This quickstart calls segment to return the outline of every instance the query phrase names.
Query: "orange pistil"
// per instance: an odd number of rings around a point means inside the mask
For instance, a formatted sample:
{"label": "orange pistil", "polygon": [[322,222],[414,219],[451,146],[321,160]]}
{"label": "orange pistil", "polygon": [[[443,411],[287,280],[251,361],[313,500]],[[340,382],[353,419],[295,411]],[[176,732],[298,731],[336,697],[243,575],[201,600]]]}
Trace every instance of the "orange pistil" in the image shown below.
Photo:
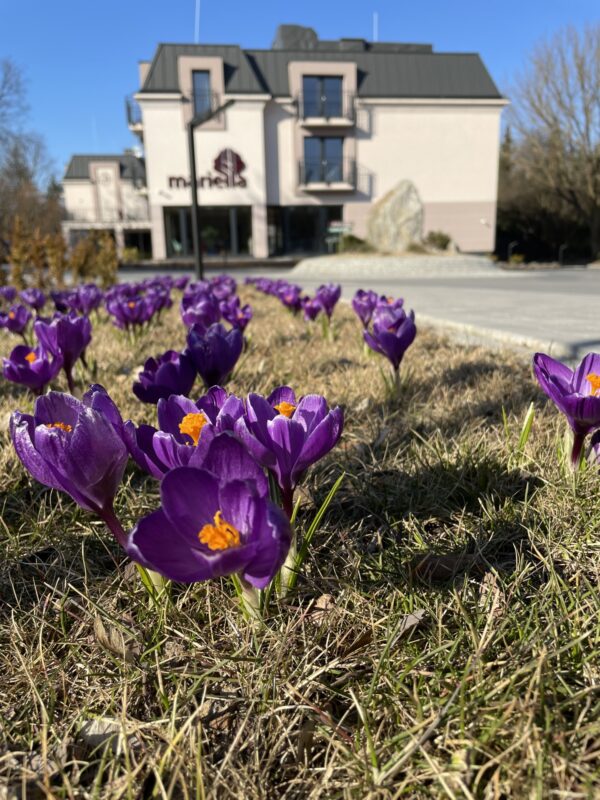
{"label": "orange pistil", "polygon": [[9,319],[14,320],[16,316],[15,312],[11,310],[8,314]]}
{"label": "orange pistil", "polygon": [[58,428],[68,433],[72,432],[72,426],[68,424],[61,422],[57,422],[53,423],[50,423],[46,426],[49,428]]}
{"label": "orange pistil", "polygon": [[591,387],[591,394],[597,396],[595,395],[600,395],[600,375],[596,374],[590,374],[586,376],[586,380],[590,383]]}
{"label": "orange pistil", "polygon": [[37,358],[35,352],[31,351],[25,356],[25,360],[29,362],[29,363],[33,363]]}
{"label": "orange pistil", "polygon": [[134,301],[131,301],[127,304],[130,309],[131,309],[135,308],[136,304]]}
{"label": "orange pistil", "polygon": [[214,524],[206,523],[199,533],[198,537],[201,543],[207,545],[210,550],[225,550],[235,547],[239,547],[241,543],[239,531],[231,524],[223,519],[222,511],[218,510],[214,516]]}
{"label": "orange pistil", "polygon": [[208,422],[206,415],[202,412],[196,413],[188,413],[184,417],[179,425],[179,429],[180,433],[190,436],[194,445],[197,445],[203,428]]}
{"label": "orange pistil", "polygon": [[296,408],[296,406],[286,401],[282,401],[282,402],[274,406],[274,409],[280,414],[290,419]]}

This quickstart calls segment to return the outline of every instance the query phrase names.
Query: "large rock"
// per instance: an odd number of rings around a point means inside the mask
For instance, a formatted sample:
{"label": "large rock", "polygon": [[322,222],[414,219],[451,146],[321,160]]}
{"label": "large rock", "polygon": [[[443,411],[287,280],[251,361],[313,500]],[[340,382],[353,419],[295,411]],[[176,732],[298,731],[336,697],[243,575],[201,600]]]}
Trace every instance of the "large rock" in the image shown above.
{"label": "large rock", "polygon": [[405,251],[411,243],[421,242],[423,225],[423,207],[416,188],[410,180],[403,180],[395,187],[374,204],[370,212],[367,225],[367,238],[369,242],[378,252],[393,253]]}

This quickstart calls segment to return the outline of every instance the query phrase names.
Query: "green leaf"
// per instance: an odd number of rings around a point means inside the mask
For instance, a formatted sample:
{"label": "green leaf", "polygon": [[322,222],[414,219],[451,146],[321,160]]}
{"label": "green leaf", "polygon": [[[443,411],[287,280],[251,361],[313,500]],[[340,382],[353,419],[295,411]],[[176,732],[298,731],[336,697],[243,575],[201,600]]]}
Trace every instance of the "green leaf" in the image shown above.
{"label": "green leaf", "polygon": [[336,481],[317,512],[313,520],[304,537],[295,562],[294,571],[290,574],[287,585],[288,590],[293,588],[297,580],[298,573],[306,558],[313,537],[322,520],[323,517],[341,485],[345,476],[345,472],[343,472]]}

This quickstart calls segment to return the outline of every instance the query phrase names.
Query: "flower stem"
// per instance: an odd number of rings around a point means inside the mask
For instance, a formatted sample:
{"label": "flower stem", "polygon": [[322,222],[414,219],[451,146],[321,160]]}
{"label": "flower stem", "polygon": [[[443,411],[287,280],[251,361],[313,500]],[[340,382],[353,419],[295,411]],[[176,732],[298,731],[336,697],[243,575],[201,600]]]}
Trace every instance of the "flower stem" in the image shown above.
{"label": "flower stem", "polygon": [[259,621],[262,619],[260,609],[260,598],[258,590],[250,584],[240,575],[237,575],[240,592],[240,598],[244,609],[248,617],[252,620]]}
{"label": "flower stem", "polygon": [[571,469],[575,472],[579,469],[585,438],[585,434],[580,434],[574,433],[571,454]]}
{"label": "flower stem", "polygon": [[118,518],[117,519],[112,506],[102,509],[98,514],[105,523],[119,544],[124,549],[126,550],[127,536]]}
{"label": "flower stem", "polygon": [[64,367],[64,369],[70,394],[75,395],[75,386],[72,373],[72,369]]}
{"label": "flower stem", "polygon": [[291,520],[293,514],[294,506],[293,500],[294,490],[293,488],[286,488],[281,490],[281,500],[283,509],[285,513],[289,520]]}
{"label": "flower stem", "polygon": [[297,562],[298,556],[296,536],[295,532],[292,528],[292,535],[290,547],[285,561],[281,568],[280,577],[280,597],[286,597],[291,582],[291,578],[297,569]]}

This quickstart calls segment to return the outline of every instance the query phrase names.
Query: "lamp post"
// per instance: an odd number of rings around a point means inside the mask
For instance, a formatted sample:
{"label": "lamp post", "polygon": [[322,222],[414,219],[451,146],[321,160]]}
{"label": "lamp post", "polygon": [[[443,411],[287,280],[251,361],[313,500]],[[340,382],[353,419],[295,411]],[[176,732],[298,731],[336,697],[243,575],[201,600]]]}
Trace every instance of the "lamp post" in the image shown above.
{"label": "lamp post", "polygon": [[204,270],[201,249],[201,238],[199,226],[200,220],[197,186],[196,163],[194,133],[195,129],[216,116],[233,104],[234,100],[230,99],[215,109],[194,116],[188,124],[188,146],[192,201],[192,235],[193,243],[195,276],[199,280],[203,279]]}

